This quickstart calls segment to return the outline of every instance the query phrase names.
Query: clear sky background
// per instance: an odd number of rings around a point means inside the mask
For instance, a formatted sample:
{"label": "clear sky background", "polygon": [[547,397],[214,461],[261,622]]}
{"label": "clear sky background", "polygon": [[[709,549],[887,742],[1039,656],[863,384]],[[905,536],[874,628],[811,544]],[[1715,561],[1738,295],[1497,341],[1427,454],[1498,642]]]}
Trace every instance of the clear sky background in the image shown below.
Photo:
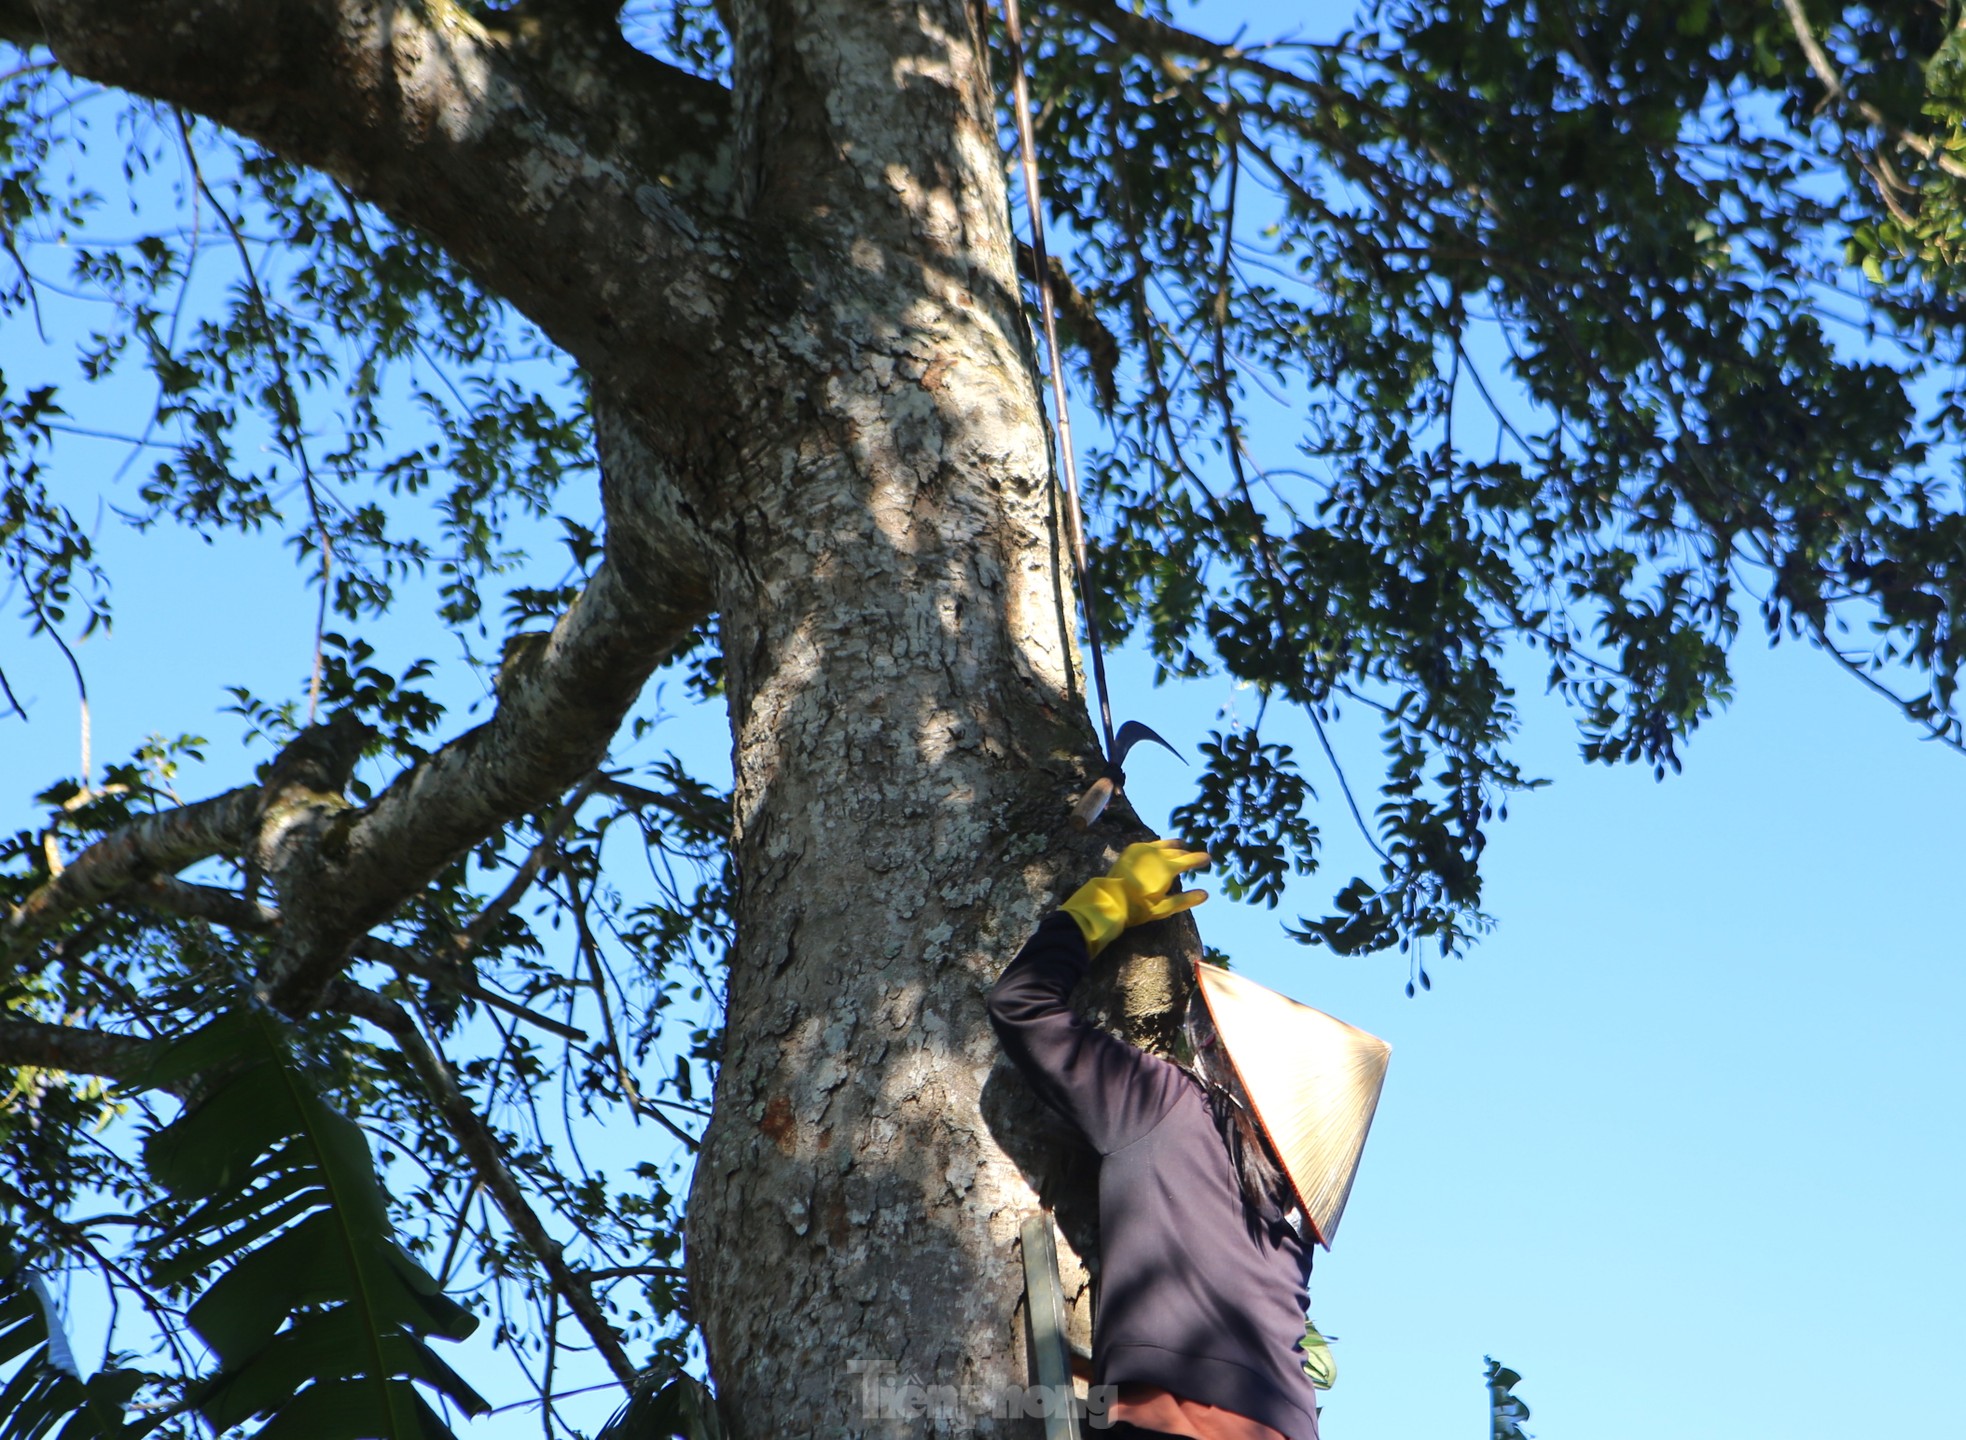
{"label": "clear sky background", "polygon": [[[1430,960],[1433,990],[1408,1001],[1403,957],[1343,959],[1295,944],[1279,921],[1320,907],[1363,855],[1316,740],[1273,710],[1265,734],[1294,742],[1318,794],[1328,863],[1273,912],[1213,900],[1198,914],[1205,936],[1249,974],[1388,1038],[1396,1048],[1385,1095],[1336,1251],[1319,1262],[1313,1317],[1338,1339],[1339,1385],[1326,1399],[1326,1440],[1475,1440],[1484,1435],[1483,1354],[1521,1370],[1538,1440],[1837,1440],[1854,1433],[1923,1437],[1961,1434],[1956,1378],[1966,1345],[1966,1244],[1959,1229],[1966,1149],[1961,873],[1966,759],[1930,744],[1818,654],[1748,636],[1736,653],[1741,696],[1687,747],[1684,775],[1582,766],[1569,718],[1527,655],[1517,667],[1526,770],[1553,779],[1491,830],[1488,906],[1501,926],[1465,960]],[[188,797],[237,784],[263,752],[240,753],[236,718],[216,714],[229,683],[283,696],[305,681],[313,609],[289,554],[270,538],[209,546],[170,531],[135,540],[105,515],[100,534],[119,588],[117,629],[85,644],[99,763],[154,731],[212,736],[211,764],[183,782]],[[73,692],[58,651],[26,636],[11,603],[0,623],[0,660],[33,718],[0,720],[0,825],[29,824],[31,790],[76,766]],[[1116,657],[1115,706],[1190,748],[1225,709],[1251,719],[1255,697],[1211,681],[1154,693],[1144,660]],[[480,689],[411,614],[371,636],[390,669],[425,654],[445,665],[456,733]],[[1153,821],[1188,798],[1189,772],[1146,750],[1134,764],[1133,801]],[[729,762],[719,715],[680,716],[657,739],[715,771]],[[47,365],[31,321],[0,330],[0,361],[13,385]],[[106,479],[117,453],[71,443],[59,453],[79,494]],[[1333,734],[1354,783],[1368,790],[1377,774],[1370,725]],[[470,1437],[537,1435],[537,1419],[518,1411],[461,1430]],[[613,1165],[632,1163],[647,1131],[615,1131]],[[497,1394],[496,1369],[468,1369]]]}
{"label": "clear sky background", "polygon": [[[1839,1439],[1851,1431],[1924,1437],[1959,1433],[1955,1376],[1966,1341],[1966,1246],[1958,1228],[1966,1136],[1960,881],[1966,760],[1927,744],[1815,653],[1741,648],[1741,698],[1690,746],[1686,773],[1656,784],[1642,769],[1583,767],[1561,704],[1524,694],[1528,767],[1556,783],[1515,801],[1489,852],[1489,904],[1501,927],[1465,960],[1432,961],[1433,991],[1408,1001],[1401,958],[1340,959],[1288,940],[1275,913],[1213,899],[1198,915],[1205,935],[1250,974],[1382,1035],[1396,1046],[1386,1093],[1338,1244],[1314,1279],[1314,1317],[1339,1337],[1340,1384],[1327,1398],[1327,1440],[1439,1440],[1482,1433],[1481,1357],[1488,1352],[1520,1370],[1542,1440]],[[222,684],[245,680],[271,690],[303,672],[311,617],[286,557],[271,545],[206,547],[168,535],[134,546],[106,527],[121,573],[118,629],[84,646],[95,698],[98,754],[122,752],[149,730],[195,728],[221,742],[187,795],[235,784],[249,758],[235,749],[237,721],[213,715]],[[4,662],[35,718],[0,731],[0,819],[24,823],[27,786],[73,767],[73,709],[58,657],[12,628]],[[1216,684],[1153,693],[1137,657],[1119,657],[1116,702],[1186,744],[1248,696]],[[1313,909],[1354,845],[1327,769],[1307,759],[1333,852],[1326,876],[1297,883],[1292,902]],[[1133,798],[1153,818],[1187,798],[1182,767],[1142,753]],[[677,721],[668,739],[714,757],[725,742],[711,716]],[[514,1413],[465,1434],[532,1435],[535,1421]],[[648,1132],[622,1130],[609,1142],[626,1164]],[[1369,775],[1370,738],[1361,737],[1353,780]]]}

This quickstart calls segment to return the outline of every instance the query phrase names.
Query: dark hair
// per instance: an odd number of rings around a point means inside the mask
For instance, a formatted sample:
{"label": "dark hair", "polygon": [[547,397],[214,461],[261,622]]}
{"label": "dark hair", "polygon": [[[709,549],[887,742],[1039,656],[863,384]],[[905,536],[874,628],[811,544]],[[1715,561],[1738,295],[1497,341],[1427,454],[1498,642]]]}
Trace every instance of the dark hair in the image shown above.
{"label": "dark hair", "polygon": [[1257,1123],[1246,1092],[1219,1037],[1204,999],[1198,990],[1191,997],[1184,1023],[1184,1038],[1190,1053],[1188,1071],[1205,1089],[1245,1200],[1259,1212],[1273,1206],[1288,1213],[1295,1205],[1294,1195],[1272,1148]]}

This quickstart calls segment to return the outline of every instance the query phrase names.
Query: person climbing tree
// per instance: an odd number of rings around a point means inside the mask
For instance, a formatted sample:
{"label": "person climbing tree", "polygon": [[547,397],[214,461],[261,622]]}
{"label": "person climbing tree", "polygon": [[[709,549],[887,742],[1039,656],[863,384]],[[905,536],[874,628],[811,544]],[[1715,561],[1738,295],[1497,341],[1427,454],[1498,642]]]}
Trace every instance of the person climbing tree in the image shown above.
{"label": "person climbing tree", "polygon": [[[1301,1349],[1314,1243],[1329,1241],[1344,1203],[1388,1054],[1384,1043],[1239,979],[1230,991],[1207,966],[1188,1008],[1186,1068],[1098,1030],[1067,1003],[1095,956],[1126,929],[1188,911],[1207,899],[1204,891],[1169,892],[1178,876],[1206,865],[1211,857],[1169,839],[1127,846],[1109,874],[1085,884],[1040,925],[988,994],[988,1013],[1006,1053],[1043,1099],[1078,1128],[1101,1155],[1098,1200],[1102,1263],[1093,1357],[1094,1383],[1117,1388],[1107,1413],[1119,1435],[1184,1435],[1206,1440],[1316,1440],[1318,1405]],[[1280,1022],[1300,1026],[1309,1017],[1336,1040],[1288,1056],[1261,1042],[1282,1006],[1299,1013]],[[1322,1097],[1312,1106],[1254,1103],[1249,1089],[1264,1089],[1264,1100],[1302,1091],[1309,1077]],[[1251,1044],[1270,1051],[1252,1075],[1275,1076],[1275,1088],[1243,1079]],[[1341,1119],[1281,1129],[1280,1122],[1311,1110]],[[1324,1159],[1299,1159],[1315,1128]],[[1333,1054],[1348,1078],[1330,1079]]]}

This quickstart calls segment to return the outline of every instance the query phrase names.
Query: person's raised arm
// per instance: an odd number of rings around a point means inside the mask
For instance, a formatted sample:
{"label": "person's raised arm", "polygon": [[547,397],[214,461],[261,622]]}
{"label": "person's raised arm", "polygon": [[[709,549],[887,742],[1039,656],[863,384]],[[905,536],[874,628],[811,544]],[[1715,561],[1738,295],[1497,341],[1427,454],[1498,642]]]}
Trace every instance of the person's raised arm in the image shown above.
{"label": "person's raised arm", "polygon": [[1041,924],[989,993],[988,1012],[1004,1049],[1039,1095],[1080,1129],[1101,1153],[1112,1153],[1146,1134],[1165,1114],[1181,1078],[1175,1068],[1090,1024],[1071,1009],[1068,1000],[1094,956],[1128,927],[1164,919],[1203,903],[1205,892],[1168,893],[1177,876],[1209,863],[1206,852],[1190,852],[1177,842],[1164,840],[1129,846],[1108,875],[1087,883]]}

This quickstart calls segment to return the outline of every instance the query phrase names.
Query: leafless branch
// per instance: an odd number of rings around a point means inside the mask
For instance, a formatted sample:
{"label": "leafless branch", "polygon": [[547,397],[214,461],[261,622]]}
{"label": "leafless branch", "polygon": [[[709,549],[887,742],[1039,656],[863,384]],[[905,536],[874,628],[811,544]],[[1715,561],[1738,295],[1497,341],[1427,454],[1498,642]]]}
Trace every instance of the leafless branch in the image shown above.
{"label": "leafless branch", "polygon": [[35,1067],[126,1081],[138,1074],[153,1052],[150,1042],[140,1037],[80,1027],[0,1016],[0,1065]]}
{"label": "leafless branch", "polygon": [[30,894],[0,922],[0,956],[17,955],[73,912],[110,899],[135,882],[157,874],[170,874],[212,855],[238,852],[249,842],[260,794],[258,786],[245,786],[193,804],[140,818],[83,850],[57,875]]}
{"label": "leafless branch", "polygon": [[1814,617],[1805,617],[1810,638],[1841,667],[1868,689],[1912,719],[1926,731],[1926,738],[1961,753],[1966,753],[1966,727],[1955,716],[1942,720],[1916,714],[1911,701],[1883,682],[1859,660],[1845,653],[1834,641],[1821,622]]}
{"label": "leafless branch", "polygon": [[578,948],[588,967],[589,980],[602,1014],[605,1040],[624,1097],[636,1118],[647,1116],[667,1130],[693,1154],[698,1148],[701,1140],[674,1122],[641,1093],[628,1064],[613,1018],[607,977],[601,954],[587,917],[585,904],[575,879],[569,870],[567,876],[568,902],[576,924]]}
{"label": "leafless branch", "polygon": [[516,905],[536,880],[546,861],[558,848],[560,839],[585,801],[603,784],[603,777],[596,771],[579,784],[541,829],[539,839],[498,896],[452,938],[451,947],[462,957],[474,952]]}
{"label": "leafless branch", "polygon": [[578,948],[587,965],[589,978],[602,1018],[605,1041],[616,1071],[616,1079],[633,1110],[639,1115],[641,1107],[641,1097],[625,1058],[613,1018],[610,993],[597,942],[587,917],[586,898],[582,896],[576,876],[567,868],[564,873],[569,907],[575,923]]}
{"label": "leafless branch", "polygon": [[613,778],[603,778],[596,787],[600,792],[621,800],[632,809],[652,808],[661,809],[685,821],[696,821],[702,818],[701,813],[689,802],[672,795],[652,790]]}
{"label": "leafless branch", "polygon": [[24,721],[29,720],[29,716],[21,704],[6,677],[4,669],[0,669],[0,695],[4,695],[9,707]]}
{"label": "leafless branch", "polygon": [[441,986],[450,986],[466,996],[568,1040],[578,1043],[588,1040],[585,1032],[516,1002],[473,981],[455,968],[427,960],[406,948],[370,935],[357,943],[354,953],[358,958],[383,964]]}
{"label": "leafless branch", "polygon": [[444,1058],[399,1004],[344,980],[336,980],[327,994],[330,1007],[362,1019],[391,1035],[413,1067],[474,1170],[516,1234],[539,1262],[555,1292],[567,1303],[620,1383],[631,1386],[638,1373],[584,1278],[565,1262],[562,1245],[551,1237],[506,1164],[501,1143],[461,1090]]}
{"label": "leafless branch", "polygon": [[69,667],[78,693],[80,782],[86,794],[93,773],[92,756],[92,715],[85,675],[74,652],[44,609],[38,597],[30,597],[30,603],[40,628],[48,634],[60,651]]}

